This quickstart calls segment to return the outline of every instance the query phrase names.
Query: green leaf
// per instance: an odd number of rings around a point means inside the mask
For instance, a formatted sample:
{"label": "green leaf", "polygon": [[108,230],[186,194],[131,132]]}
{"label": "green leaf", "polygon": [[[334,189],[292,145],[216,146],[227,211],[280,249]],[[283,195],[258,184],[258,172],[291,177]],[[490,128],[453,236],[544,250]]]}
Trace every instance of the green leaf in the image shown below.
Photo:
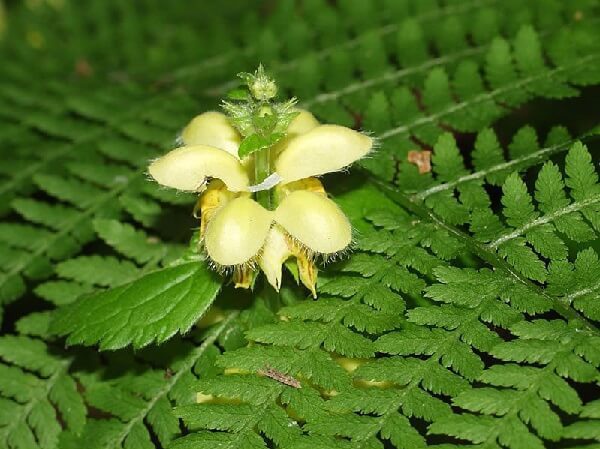
{"label": "green leaf", "polygon": [[241,100],[239,101],[247,100],[249,97],[249,93],[247,89],[242,88],[238,88],[232,90],[227,93],[227,98],[233,100]]}
{"label": "green leaf", "polygon": [[[599,204],[597,137],[586,133],[573,140],[565,129],[581,130],[593,124],[594,93],[600,78],[598,7],[593,1],[379,0],[212,2],[210,14],[181,2],[86,0],[0,2],[0,29],[4,8],[9,22],[0,39],[7,62],[0,69],[0,215],[0,313],[4,335],[0,337],[0,447],[9,449],[268,448],[288,449],[481,448],[492,449],[597,448],[600,405],[589,396],[597,391],[600,361]],[[275,75],[281,97],[298,96],[298,106],[313,113],[319,122],[366,130],[377,148],[360,162],[363,171],[326,175],[323,185],[350,219],[356,245],[340,262],[319,265],[318,298],[314,300],[286,274],[279,296],[259,277],[253,292],[226,288],[218,305],[242,311],[227,316],[215,306],[187,336],[137,351],[132,348],[98,354],[97,348],[70,347],[48,331],[53,317],[72,317],[67,335],[109,347],[154,342],[191,326],[213,296],[213,274],[168,264],[180,256],[195,223],[189,215],[198,194],[167,189],[147,178],[146,164],[173,147],[175,138],[194,116],[213,108],[239,84],[234,73],[252,70],[259,60]],[[230,117],[244,136],[284,131],[295,114],[291,110],[255,119]],[[407,154],[432,150],[432,171],[421,175]],[[271,141],[251,136],[242,149],[258,151]],[[157,266],[164,268],[165,280],[145,285]],[[550,119],[565,125],[541,136]],[[228,96],[233,105],[248,95],[239,90]],[[217,321],[217,334],[203,327]],[[559,99],[579,94],[577,103]]]}
{"label": "green leaf", "polygon": [[101,349],[117,349],[131,344],[138,349],[153,342],[162,343],[178,332],[187,332],[194,323],[203,315],[214,300],[221,286],[218,276],[207,268],[205,262],[197,260],[158,270],[143,276],[136,280],[113,289],[83,298],[59,311],[51,324],[51,331],[60,335],[68,335],[67,342],[71,344],[81,344],[88,345],[99,344]]}
{"label": "green leaf", "polygon": [[273,145],[283,138],[286,135],[282,133],[273,133],[266,136],[262,136],[257,134],[253,134],[243,139],[239,147],[238,152],[239,157],[243,158],[263,149],[271,147]]}

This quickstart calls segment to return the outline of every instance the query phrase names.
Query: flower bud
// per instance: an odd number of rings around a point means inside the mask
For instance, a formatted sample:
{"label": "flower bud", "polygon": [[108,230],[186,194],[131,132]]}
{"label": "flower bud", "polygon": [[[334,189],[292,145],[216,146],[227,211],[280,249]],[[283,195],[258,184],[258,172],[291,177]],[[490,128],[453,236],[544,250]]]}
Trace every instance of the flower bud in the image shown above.
{"label": "flower bud", "polygon": [[269,101],[277,95],[277,87],[275,82],[265,76],[257,76],[254,80],[250,82],[249,87],[250,92],[254,98],[260,101]]}

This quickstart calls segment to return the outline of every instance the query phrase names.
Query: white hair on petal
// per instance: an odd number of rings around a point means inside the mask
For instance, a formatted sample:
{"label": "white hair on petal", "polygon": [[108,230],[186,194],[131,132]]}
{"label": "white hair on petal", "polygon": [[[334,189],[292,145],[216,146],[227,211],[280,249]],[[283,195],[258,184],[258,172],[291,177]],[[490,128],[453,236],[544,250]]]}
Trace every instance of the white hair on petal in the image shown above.
{"label": "white hair on petal", "polygon": [[174,143],[177,147],[181,147],[185,145],[185,143],[183,139],[183,130],[179,132],[175,138]]}

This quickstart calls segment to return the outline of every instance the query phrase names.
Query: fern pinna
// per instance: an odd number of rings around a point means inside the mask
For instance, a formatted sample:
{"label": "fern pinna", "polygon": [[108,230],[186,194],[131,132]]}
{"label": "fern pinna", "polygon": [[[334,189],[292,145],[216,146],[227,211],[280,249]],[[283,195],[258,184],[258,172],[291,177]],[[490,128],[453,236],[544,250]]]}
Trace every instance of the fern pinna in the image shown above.
{"label": "fern pinna", "polygon": [[[598,384],[599,348],[599,205],[597,117],[592,114],[600,76],[597,4],[591,1],[396,0],[358,1],[291,0],[190,5],[144,0],[135,6],[120,1],[12,2],[0,6],[0,46],[4,62],[0,68],[0,200],[0,448],[315,448],[592,448],[600,444]],[[349,173],[323,179],[328,192],[351,220],[354,239],[352,252],[320,270],[316,301],[293,283],[298,267],[289,263],[279,295],[259,278],[251,293],[233,289],[197,252],[197,222],[191,215],[196,196],[163,188],[147,178],[147,163],[171,149],[176,136],[195,114],[218,108],[218,102],[237,86],[235,73],[252,70],[261,62],[278,82],[281,98],[298,97],[298,106],[313,113],[319,121],[367,131],[378,148]]]}

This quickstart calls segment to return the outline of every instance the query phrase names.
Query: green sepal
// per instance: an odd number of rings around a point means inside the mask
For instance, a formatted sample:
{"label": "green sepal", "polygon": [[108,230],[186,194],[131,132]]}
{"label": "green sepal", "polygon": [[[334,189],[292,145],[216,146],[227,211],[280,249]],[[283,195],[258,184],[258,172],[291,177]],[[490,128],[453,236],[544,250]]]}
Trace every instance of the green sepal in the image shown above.
{"label": "green sepal", "polygon": [[278,123],[279,119],[277,115],[270,113],[272,114],[260,115],[254,115],[253,119],[253,125],[257,131],[263,134],[267,133],[271,134],[274,130]]}

